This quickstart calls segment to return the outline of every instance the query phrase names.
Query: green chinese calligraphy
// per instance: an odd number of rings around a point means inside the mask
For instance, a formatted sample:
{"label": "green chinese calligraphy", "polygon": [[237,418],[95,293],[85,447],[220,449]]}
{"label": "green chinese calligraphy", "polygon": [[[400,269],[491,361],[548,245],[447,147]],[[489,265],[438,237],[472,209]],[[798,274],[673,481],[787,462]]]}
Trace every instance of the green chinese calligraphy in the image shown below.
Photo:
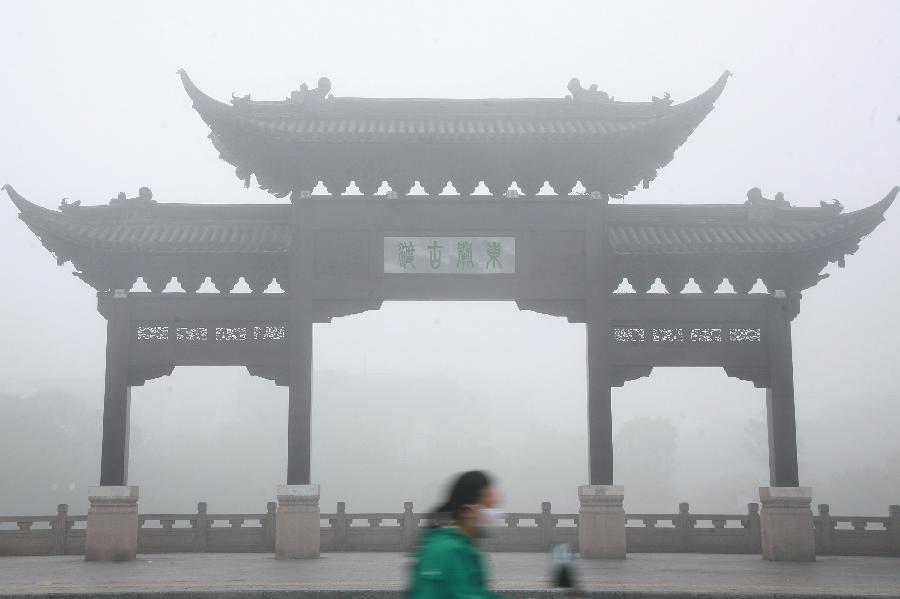
{"label": "green chinese calligraphy", "polygon": [[398,242],[398,258],[399,266],[404,269],[411,267],[415,270],[415,244],[411,241],[406,242]]}
{"label": "green chinese calligraphy", "polygon": [[476,268],[473,259],[472,241],[457,241],[457,270]]}
{"label": "green chinese calligraphy", "polygon": [[441,250],[442,246],[438,244],[438,241],[433,241],[431,245],[427,246],[429,253],[429,260],[431,268],[436,270],[440,268],[442,260],[442,254]]}
{"label": "green chinese calligraphy", "polygon": [[486,269],[503,269],[500,259],[502,248],[500,242],[492,241],[486,242],[488,259],[486,265]]}

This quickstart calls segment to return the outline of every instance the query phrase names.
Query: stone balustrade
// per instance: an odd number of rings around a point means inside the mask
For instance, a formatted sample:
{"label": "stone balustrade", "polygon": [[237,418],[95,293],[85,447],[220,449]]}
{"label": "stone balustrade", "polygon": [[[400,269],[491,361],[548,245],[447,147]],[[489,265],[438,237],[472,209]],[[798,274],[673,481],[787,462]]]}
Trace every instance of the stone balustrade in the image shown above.
{"label": "stone balustrade", "polygon": [[[201,552],[274,552],[276,503],[269,502],[263,514],[210,514],[202,501],[194,514],[139,514],[138,553]],[[688,503],[681,503],[677,514],[626,514],[627,551],[633,553],[651,552],[741,554],[760,554],[759,505],[750,503],[746,514],[691,514]],[[420,532],[428,522],[428,515],[414,512],[412,503],[406,502],[401,513],[347,513],[345,502],[338,502],[335,512],[320,514],[322,551],[411,551]],[[889,516],[831,516],[828,504],[821,504],[814,519],[816,551],[820,555],[845,555],[900,556],[900,505],[889,506]],[[83,555],[87,516],[69,516],[67,505],[61,503],[55,516],[0,517],[0,555]],[[578,513],[552,513],[550,503],[544,502],[540,512],[506,514],[505,523],[483,542],[488,551],[545,551],[554,544],[563,543],[578,547]]]}

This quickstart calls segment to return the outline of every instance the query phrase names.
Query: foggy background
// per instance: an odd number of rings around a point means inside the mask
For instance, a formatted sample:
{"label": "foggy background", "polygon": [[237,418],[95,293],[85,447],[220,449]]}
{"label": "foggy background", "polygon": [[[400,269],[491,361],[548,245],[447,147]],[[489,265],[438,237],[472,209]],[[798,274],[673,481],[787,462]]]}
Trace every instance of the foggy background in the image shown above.
{"label": "foggy background", "polygon": [[[37,204],[55,208],[63,197],[93,205],[149,185],[159,202],[284,203],[255,187],[246,191],[206,138],[209,130],[192,108],[174,71],[184,66],[201,89],[221,100],[251,92],[254,99],[281,99],[302,83],[330,76],[335,96],[462,97],[563,97],[572,76],[624,100],[645,100],[668,91],[677,103],[704,91],[726,68],[735,73],[715,109],[648,189],[628,194],[627,203],[740,203],[753,185],[802,206],[838,198],[849,211],[871,205],[900,182],[900,2],[590,2],[502,3],[326,2],[206,3],[30,2],[0,2],[0,178]],[[312,480],[322,485],[322,511],[345,499],[350,511],[400,511],[408,499],[421,511],[433,506],[450,474],[474,466],[497,474],[508,511],[537,511],[545,499],[558,511],[577,511],[577,485],[587,483],[584,326],[516,309],[513,303],[386,303],[384,309],[315,326]],[[0,257],[4,281],[0,298],[0,515],[50,514],[62,501],[84,514],[88,485],[98,482],[105,332],[93,290],[59,266],[21,221],[5,194],[0,199]],[[801,484],[813,486],[814,503],[830,502],[833,514],[886,515],[888,503],[900,503],[900,325],[896,313],[900,279],[900,206],[840,271],[804,294],[801,314],[792,324]],[[204,499],[212,512],[262,511],[285,476],[287,392],[239,368],[184,368],[133,390],[130,483],[140,485],[142,512],[190,512]],[[613,393],[616,482],[626,486],[626,510],[672,512],[685,500],[697,511],[741,512],[768,480],[764,392],[717,369],[659,369]]]}

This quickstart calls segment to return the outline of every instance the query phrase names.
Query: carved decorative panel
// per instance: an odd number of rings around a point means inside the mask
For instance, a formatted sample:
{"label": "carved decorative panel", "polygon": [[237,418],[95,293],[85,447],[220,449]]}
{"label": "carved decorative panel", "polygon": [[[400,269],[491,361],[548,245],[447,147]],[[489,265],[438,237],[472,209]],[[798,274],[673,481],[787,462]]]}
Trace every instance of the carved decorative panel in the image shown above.
{"label": "carved decorative panel", "polygon": [[176,341],[206,341],[208,338],[208,327],[178,327],[176,330]]}
{"label": "carved decorative panel", "polygon": [[253,339],[257,341],[281,341],[285,339],[286,331],[286,327],[282,325],[276,326],[253,326]]}
{"label": "carved decorative panel", "polygon": [[645,340],[645,329],[634,327],[615,327],[613,330],[613,337],[617,343],[643,343]]}
{"label": "carved decorative panel", "polygon": [[734,343],[760,343],[761,339],[761,328],[731,328],[729,331],[729,342]]}
{"label": "carved decorative panel", "polygon": [[247,341],[247,327],[215,327],[215,341],[220,342]]}
{"label": "carved decorative panel", "polygon": [[655,343],[683,343],[685,340],[684,328],[652,328],[652,341]]}
{"label": "carved decorative panel", "polygon": [[691,342],[700,343],[721,343],[723,338],[723,328],[692,328],[690,334]]}
{"label": "carved decorative panel", "polygon": [[169,338],[169,327],[165,326],[137,326],[137,339],[140,341],[167,341]]}
{"label": "carved decorative panel", "polygon": [[686,343],[705,344],[759,344],[762,339],[762,329],[758,327],[740,327],[706,326],[695,327],[675,326],[650,327],[636,326],[621,326],[613,328],[613,338],[616,343],[629,344],[643,343],[649,341],[655,344],[682,344]]}

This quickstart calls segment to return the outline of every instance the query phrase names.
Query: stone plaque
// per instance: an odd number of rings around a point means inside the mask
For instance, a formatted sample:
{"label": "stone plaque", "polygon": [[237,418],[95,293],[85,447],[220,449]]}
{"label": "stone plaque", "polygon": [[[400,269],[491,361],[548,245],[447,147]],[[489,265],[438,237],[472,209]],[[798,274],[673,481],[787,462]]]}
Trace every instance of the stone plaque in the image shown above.
{"label": "stone plaque", "polygon": [[395,274],[510,274],[515,273],[515,237],[384,237],[384,273]]}

